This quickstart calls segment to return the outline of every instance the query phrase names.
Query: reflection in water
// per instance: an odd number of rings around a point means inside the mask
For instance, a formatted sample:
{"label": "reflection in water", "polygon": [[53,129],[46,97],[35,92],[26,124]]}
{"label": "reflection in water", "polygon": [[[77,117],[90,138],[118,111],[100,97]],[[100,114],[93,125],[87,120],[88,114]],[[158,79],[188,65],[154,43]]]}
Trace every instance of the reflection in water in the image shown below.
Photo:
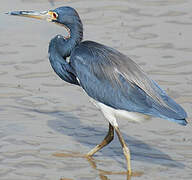
{"label": "reflection in water", "polygon": [[111,180],[106,176],[109,175],[126,175],[127,180],[130,180],[132,175],[132,178],[133,177],[138,177],[142,175],[144,173],[142,172],[132,172],[132,174],[131,176],[129,175],[127,171],[121,172],[108,171],[97,168],[96,161],[95,159],[91,157],[86,157],[88,156],[79,153],[73,152],[69,153],[54,153],[53,155],[57,157],[63,157],[68,158],[66,157],[79,158],[83,158],[87,160],[92,168],[95,170],[97,170],[99,172],[99,176],[101,180]]}
{"label": "reflection in water", "polygon": [[72,180],[74,179],[66,178],[60,178],[60,180]]}

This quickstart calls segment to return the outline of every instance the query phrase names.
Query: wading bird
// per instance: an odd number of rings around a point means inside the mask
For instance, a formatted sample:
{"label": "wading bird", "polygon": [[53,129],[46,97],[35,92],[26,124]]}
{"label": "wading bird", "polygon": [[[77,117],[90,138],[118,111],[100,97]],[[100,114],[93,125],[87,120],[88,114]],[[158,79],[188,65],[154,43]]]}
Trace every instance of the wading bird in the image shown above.
{"label": "wading bird", "polygon": [[[102,112],[109,122],[109,129],[107,134],[103,141],[89,152],[86,156],[91,156],[108,144],[113,140],[115,130],[121,144],[125,158],[126,158],[128,174],[131,175],[130,152],[120,132],[116,118],[121,116],[131,121],[139,121],[146,116],[152,116],[161,118],[176,122],[182,125],[186,125],[187,123],[186,119],[187,115],[183,108],[167,95],[165,91],[160,88],[157,83],[148,77],[135,62],[128,57],[113,48],[91,41],[82,41],[83,35],[83,26],[80,18],[76,10],[70,7],[60,7],[53,10],[40,12],[34,11],[17,11],[9,12],[8,14],[12,15],[29,17],[47,20],[63,26],[67,30],[68,34],[67,36],[57,35],[50,41],[49,48],[49,59],[52,67],[57,75],[63,80],[69,83],[82,87],[84,90],[91,98],[95,104]],[[67,57],[71,58],[67,61]]]}

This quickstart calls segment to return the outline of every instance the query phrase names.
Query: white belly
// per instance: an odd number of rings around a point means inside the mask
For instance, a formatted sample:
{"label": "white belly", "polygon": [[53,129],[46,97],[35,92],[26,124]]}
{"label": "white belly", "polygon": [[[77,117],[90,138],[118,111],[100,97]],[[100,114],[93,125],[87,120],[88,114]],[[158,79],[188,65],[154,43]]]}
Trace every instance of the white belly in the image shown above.
{"label": "white belly", "polygon": [[91,98],[91,102],[93,102],[96,106],[97,107],[102,111],[104,115],[110,123],[114,126],[118,126],[116,119],[117,118],[123,118],[129,121],[134,122],[141,122],[145,120],[150,119],[150,116],[135,112],[131,112],[124,110],[118,110],[106,105],[95,100]]}

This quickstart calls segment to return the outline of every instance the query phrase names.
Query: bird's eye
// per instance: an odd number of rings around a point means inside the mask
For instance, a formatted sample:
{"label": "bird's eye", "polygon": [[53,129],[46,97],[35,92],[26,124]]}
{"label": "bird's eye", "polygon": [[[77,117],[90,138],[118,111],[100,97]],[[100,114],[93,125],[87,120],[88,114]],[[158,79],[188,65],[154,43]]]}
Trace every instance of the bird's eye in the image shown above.
{"label": "bird's eye", "polygon": [[52,15],[54,19],[57,19],[58,15],[57,12],[56,14],[54,11]]}

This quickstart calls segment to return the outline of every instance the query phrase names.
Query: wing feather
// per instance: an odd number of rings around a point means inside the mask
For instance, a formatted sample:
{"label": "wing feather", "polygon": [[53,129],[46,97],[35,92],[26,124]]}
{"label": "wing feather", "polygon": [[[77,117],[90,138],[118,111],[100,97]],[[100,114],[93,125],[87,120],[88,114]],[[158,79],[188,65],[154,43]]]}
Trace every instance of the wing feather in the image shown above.
{"label": "wing feather", "polygon": [[158,86],[156,82],[147,77],[147,76],[136,63],[126,56],[119,52],[109,47],[90,41],[85,41],[78,45],[74,50],[71,55],[70,62],[72,66],[75,70],[77,76],[80,81],[80,84],[88,94],[88,95],[97,100],[105,104],[118,109],[122,109],[130,111],[138,112],[150,115],[161,117],[166,117],[176,119],[183,119],[187,116],[183,108],[176,103]]}
{"label": "wing feather", "polygon": [[123,76],[125,80],[131,84],[133,86],[137,86],[142,89],[145,93],[151,97],[159,103],[163,105],[165,105],[165,103],[161,97],[161,95],[157,92],[157,88],[154,84],[152,80],[150,80],[142,69],[133,61],[128,57],[112,48],[104,46],[100,44],[92,42],[91,42],[85,45],[90,50],[91,54],[95,60],[91,63],[91,69],[94,74],[99,78],[97,79],[106,79],[110,80],[111,84],[119,84],[122,88],[122,83],[119,79],[119,75]]}

